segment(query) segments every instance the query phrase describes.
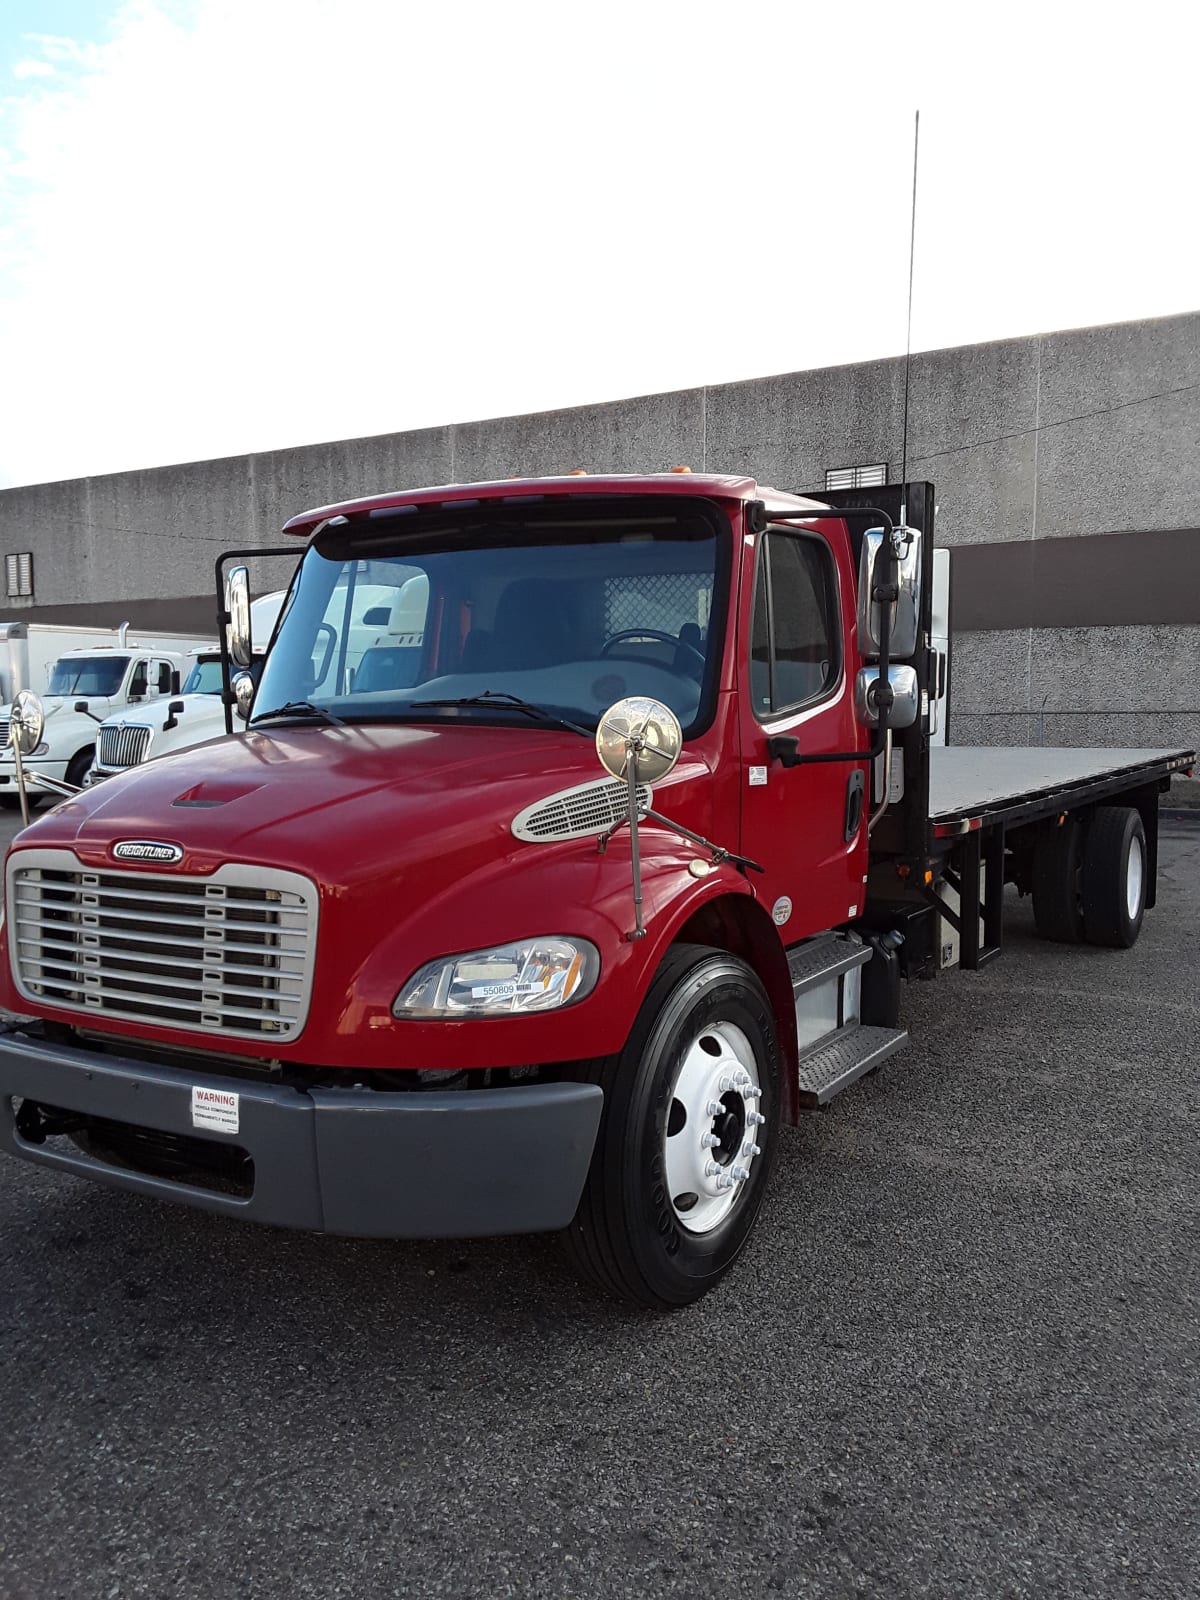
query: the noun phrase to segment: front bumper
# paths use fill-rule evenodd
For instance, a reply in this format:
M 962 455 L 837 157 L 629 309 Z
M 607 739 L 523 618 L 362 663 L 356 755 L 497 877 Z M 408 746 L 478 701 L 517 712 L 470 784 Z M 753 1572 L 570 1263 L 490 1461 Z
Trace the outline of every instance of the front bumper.
M 62 1045 L 19 1031 L 0 1036 L 0 1149 L 40 1165 L 73 1173 L 125 1190 L 263 1223 L 344 1235 L 411 1238 L 460 1237 L 558 1230 L 574 1216 L 589 1165 L 602 1107 L 602 1090 L 593 1084 L 555 1083 L 483 1090 L 383 1092 L 360 1089 L 298 1089 L 215 1075 L 201 1075 Z M 18 1128 L 15 1102 L 26 1099 L 39 1106 L 162 1134 L 241 1148 L 254 1164 L 250 1193 L 236 1195 L 111 1163 L 71 1145 L 30 1142 Z M 237 1133 L 212 1132 L 193 1123 L 194 1090 L 237 1095 Z

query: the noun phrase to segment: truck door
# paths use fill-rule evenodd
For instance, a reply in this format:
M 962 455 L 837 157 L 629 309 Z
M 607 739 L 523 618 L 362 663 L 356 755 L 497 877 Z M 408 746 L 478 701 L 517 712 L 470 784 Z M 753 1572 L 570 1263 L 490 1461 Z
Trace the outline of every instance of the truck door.
M 742 764 L 742 851 L 767 869 L 751 880 L 787 944 L 856 917 L 863 905 L 866 867 L 866 763 L 832 762 L 784 766 L 767 751 L 770 738 L 794 740 L 801 756 L 851 751 L 867 744 L 854 712 L 853 663 L 847 658 L 854 635 L 849 541 L 843 523 L 829 522 L 800 530 L 774 526 L 756 538 L 748 535 L 743 584 L 749 578 L 752 592 L 739 639 Z

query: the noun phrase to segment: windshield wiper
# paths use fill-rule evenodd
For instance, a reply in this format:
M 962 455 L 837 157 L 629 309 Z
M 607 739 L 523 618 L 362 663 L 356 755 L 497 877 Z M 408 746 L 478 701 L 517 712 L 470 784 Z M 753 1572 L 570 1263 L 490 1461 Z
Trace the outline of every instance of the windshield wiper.
M 508 692 L 488 690 L 476 695 L 456 698 L 438 699 L 408 702 L 412 709 L 428 709 L 472 707 L 507 709 L 521 712 L 535 719 L 571 730 L 590 740 L 595 736 L 593 732 L 568 719 Z
M 279 708 L 255 714 L 249 726 L 256 726 L 261 722 L 280 717 L 311 717 L 322 718 L 339 727 L 347 727 L 346 723 L 324 707 L 316 705 L 309 701 L 301 700 L 288 702 Z

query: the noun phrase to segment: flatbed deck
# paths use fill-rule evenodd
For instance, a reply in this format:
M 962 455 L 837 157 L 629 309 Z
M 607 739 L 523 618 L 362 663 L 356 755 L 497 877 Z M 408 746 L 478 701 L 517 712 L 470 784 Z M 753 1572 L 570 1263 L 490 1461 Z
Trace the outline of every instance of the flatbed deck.
M 929 814 L 932 825 L 963 823 L 975 818 L 1030 817 L 1053 810 L 1060 799 L 1067 810 L 1070 805 L 1103 798 L 1104 794 L 1185 771 L 1195 763 L 1195 752 L 1182 750 L 992 747 L 954 746 L 931 749 Z

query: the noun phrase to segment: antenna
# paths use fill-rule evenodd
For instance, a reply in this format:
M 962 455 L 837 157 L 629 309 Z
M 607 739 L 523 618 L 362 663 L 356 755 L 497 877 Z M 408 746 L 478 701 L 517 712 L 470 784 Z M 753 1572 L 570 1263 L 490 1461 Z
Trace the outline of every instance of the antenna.
M 914 124 L 913 188 L 912 195 L 910 241 L 910 262 L 905 362 L 902 446 L 902 468 L 901 483 L 903 499 L 900 520 L 902 525 L 907 522 L 906 492 L 907 488 L 907 448 L 911 359 L 911 332 L 917 188 L 918 151 L 919 143 L 919 109 L 915 111 Z

